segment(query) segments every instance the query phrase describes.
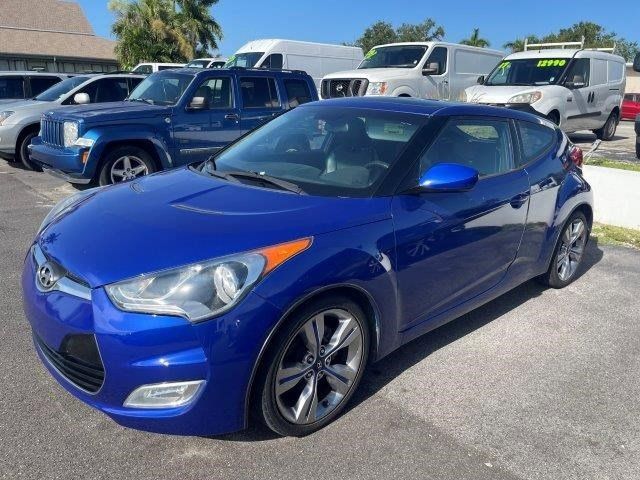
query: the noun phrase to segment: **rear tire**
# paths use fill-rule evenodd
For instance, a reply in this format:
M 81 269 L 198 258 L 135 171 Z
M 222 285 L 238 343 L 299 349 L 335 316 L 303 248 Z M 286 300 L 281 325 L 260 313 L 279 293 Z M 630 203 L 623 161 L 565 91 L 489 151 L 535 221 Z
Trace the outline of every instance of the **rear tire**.
M 339 416 L 359 385 L 368 360 L 370 340 L 366 315 L 357 303 L 345 296 L 335 295 L 313 301 L 294 314 L 275 337 L 262 362 L 256 380 L 252 405 L 256 416 L 273 431 L 284 436 L 305 436 L 326 426 Z
M 154 162 L 151 156 L 148 152 L 141 148 L 131 145 L 124 145 L 111 150 L 107 155 L 98 176 L 98 181 L 101 186 L 132 180 L 155 172 L 156 170 Z
M 581 266 L 584 258 L 585 249 L 589 239 L 590 229 L 584 214 L 578 211 L 573 213 L 564 226 L 558 240 L 547 272 L 538 278 L 541 283 L 547 286 L 558 289 L 565 287 L 574 281 Z
M 17 155 L 18 159 L 27 170 L 37 171 L 41 172 L 42 168 L 38 165 L 31 161 L 29 157 L 28 147 L 31 143 L 32 139 L 37 136 L 37 132 L 29 132 L 21 138 L 18 147 Z
M 597 138 L 606 141 L 612 140 L 615 135 L 617 127 L 618 121 L 618 117 L 616 113 L 612 112 L 602 128 L 593 130 L 593 132 Z

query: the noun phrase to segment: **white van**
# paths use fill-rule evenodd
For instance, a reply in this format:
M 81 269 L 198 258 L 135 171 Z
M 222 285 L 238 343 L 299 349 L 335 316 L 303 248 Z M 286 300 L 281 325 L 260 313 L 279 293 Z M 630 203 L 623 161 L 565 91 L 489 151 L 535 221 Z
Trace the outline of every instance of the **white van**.
M 132 71 L 132 73 L 141 74 L 151 74 L 160 71 L 170 69 L 181 68 L 185 66 L 185 64 L 175 63 L 161 63 L 147 62 L 138 64 Z
M 223 57 L 216 57 L 214 58 L 200 58 L 194 59 L 185 65 L 186 68 L 223 68 L 227 62 L 227 58 Z
M 503 52 L 458 44 L 435 41 L 437 42 L 419 42 L 399 43 L 376 46 L 367 53 L 362 62 L 356 70 L 337 72 L 324 77 L 321 88 L 321 99 L 350 96 L 379 95 L 397 97 L 411 97 L 446 100 L 462 100 L 465 88 L 475 83 L 479 75 L 489 73 L 504 56 Z
M 318 89 L 323 76 L 336 71 L 355 68 L 359 65 L 363 58 L 362 48 L 356 47 L 277 39 L 254 40 L 244 45 L 229 59 L 225 67 L 265 68 L 299 70 L 304 71 L 312 77 Z
M 527 50 L 509 55 L 485 78 L 477 79 L 480 84 L 466 89 L 467 102 L 495 105 L 526 111 L 546 117 L 567 132 L 591 129 L 600 139 L 609 140 L 614 136 L 620 118 L 622 101 L 626 82 L 625 61 L 622 57 L 603 51 L 578 48 L 542 48 L 546 46 L 581 46 L 581 42 L 566 44 L 536 44 L 527 46 Z

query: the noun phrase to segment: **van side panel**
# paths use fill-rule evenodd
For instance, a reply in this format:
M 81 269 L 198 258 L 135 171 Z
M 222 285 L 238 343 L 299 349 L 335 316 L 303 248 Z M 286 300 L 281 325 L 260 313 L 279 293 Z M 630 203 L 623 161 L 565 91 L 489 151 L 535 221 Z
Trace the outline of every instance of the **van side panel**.
M 502 55 L 489 52 L 483 52 L 476 50 L 469 50 L 462 48 L 453 48 L 453 54 L 449 56 L 453 65 L 449 69 L 450 99 L 456 101 L 465 101 L 464 89 L 475 84 L 479 76 L 489 74 L 502 58 Z

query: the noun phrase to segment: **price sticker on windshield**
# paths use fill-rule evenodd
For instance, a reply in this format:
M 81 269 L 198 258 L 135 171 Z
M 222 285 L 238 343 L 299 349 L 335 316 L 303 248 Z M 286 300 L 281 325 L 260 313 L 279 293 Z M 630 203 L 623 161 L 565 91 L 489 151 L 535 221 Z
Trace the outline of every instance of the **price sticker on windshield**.
M 539 68 L 550 67 L 562 67 L 566 65 L 567 61 L 566 59 L 541 59 L 543 60 L 539 60 L 536 66 Z
M 377 50 L 373 49 L 372 49 L 365 55 L 364 59 L 367 60 L 373 57 L 377 54 Z

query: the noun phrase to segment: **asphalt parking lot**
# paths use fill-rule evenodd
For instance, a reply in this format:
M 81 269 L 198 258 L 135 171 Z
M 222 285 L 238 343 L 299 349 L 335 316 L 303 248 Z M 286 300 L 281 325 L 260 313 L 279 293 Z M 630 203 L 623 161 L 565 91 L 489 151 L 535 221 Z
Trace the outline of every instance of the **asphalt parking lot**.
M 30 332 L 22 312 L 19 282 L 22 260 L 37 227 L 53 203 L 74 190 L 48 175 L 27 172 L 0 160 L 0 266 L 4 281 L 0 283 L 0 311 L 2 315 L 0 348 L 0 478 L 180 479 L 355 478 L 512 479 L 640 479 L 640 338 L 638 334 L 640 313 L 640 252 L 590 243 L 584 275 L 564 291 L 546 290 L 532 282 L 415 341 L 367 370 L 360 391 L 344 416 L 325 429 L 305 439 L 277 438 L 263 428 L 255 426 L 245 432 L 217 438 L 177 437 L 155 435 L 125 429 L 68 395 L 46 372 L 32 349 Z
M 636 135 L 634 129 L 634 122 L 630 121 L 621 121 L 617 128 L 615 138 L 611 141 L 601 143 L 594 156 L 623 161 L 634 162 L 640 162 L 640 161 L 635 155 L 635 149 Z M 572 141 L 581 147 L 585 152 L 588 151 L 591 145 L 596 139 L 595 135 L 589 132 L 578 132 L 570 135 Z

